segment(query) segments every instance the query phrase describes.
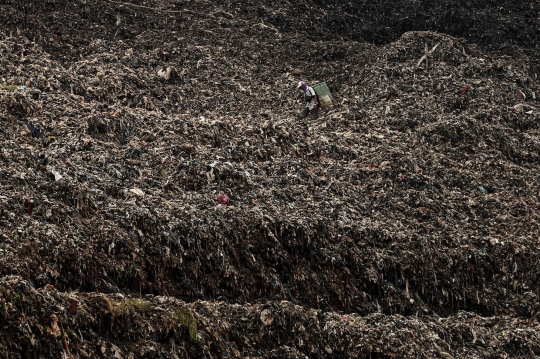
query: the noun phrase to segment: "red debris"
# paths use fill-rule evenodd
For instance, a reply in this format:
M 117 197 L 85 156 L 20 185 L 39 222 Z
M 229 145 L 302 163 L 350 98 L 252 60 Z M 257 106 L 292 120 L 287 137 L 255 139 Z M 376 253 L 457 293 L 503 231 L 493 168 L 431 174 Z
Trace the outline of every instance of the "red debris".
M 219 204 L 228 205 L 230 204 L 230 199 L 226 194 L 220 193 L 217 198 L 217 200 Z
M 71 300 L 70 305 L 70 313 L 72 314 L 76 314 L 78 309 L 77 302 L 75 300 Z
M 467 85 L 465 86 L 461 89 L 461 94 L 463 95 L 467 93 L 467 91 L 471 88 Z

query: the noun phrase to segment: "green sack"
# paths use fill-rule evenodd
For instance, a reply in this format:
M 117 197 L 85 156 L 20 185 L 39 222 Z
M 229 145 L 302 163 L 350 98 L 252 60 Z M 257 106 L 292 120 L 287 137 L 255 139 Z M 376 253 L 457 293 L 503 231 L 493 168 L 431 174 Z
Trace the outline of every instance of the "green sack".
M 329 89 L 328 88 L 325 82 L 322 82 L 317 84 L 313 86 L 313 88 L 319 99 L 320 107 L 320 108 L 324 108 L 332 104 L 333 99 Z

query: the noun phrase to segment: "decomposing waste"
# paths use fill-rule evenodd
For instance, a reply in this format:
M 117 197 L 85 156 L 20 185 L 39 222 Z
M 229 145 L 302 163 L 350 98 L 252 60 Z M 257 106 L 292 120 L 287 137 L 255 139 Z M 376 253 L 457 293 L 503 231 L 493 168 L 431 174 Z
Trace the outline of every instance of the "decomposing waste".
M 515 53 L 495 52 L 468 39 L 430 31 L 411 31 L 380 45 L 346 37 L 311 36 L 289 26 L 296 7 L 285 1 L 278 12 L 254 1 L 261 14 L 222 2 L 153 2 L 0 1 L 0 190 L 0 289 L 4 327 L 0 355 L 7 358 L 194 358 L 505 357 L 540 356 L 538 284 L 538 233 L 539 109 L 538 62 L 528 48 L 510 44 Z M 294 88 L 301 79 L 313 84 L 325 82 L 332 95 L 332 105 L 322 109 L 319 119 L 298 119 L 303 105 Z

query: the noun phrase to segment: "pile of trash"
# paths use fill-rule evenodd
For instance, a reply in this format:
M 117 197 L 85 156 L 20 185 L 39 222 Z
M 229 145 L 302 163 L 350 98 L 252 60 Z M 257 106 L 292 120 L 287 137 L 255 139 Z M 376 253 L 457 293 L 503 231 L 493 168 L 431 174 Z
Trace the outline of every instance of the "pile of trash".
M 4 325 L 0 353 L 5 357 L 93 358 L 97 357 L 120 358 L 294 358 L 407 357 L 436 357 L 444 358 L 471 357 L 490 358 L 504 353 L 522 357 L 534 357 L 540 348 L 539 322 L 529 319 L 520 319 L 508 316 L 492 317 L 481 317 L 473 313 L 461 311 L 450 317 L 385 315 L 378 313 L 363 316 L 310 309 L 284 301 L 240 305 L 221 302 L 197 301 L 189 305 L 173 297 L 147 295 L 142 298 L 127 298 L 120 294 L 107 295 L 98 293 L 60 292 L 52 286 L 37 289 L 29 283 L 16 276 L 0 278 L 0 300 Z
M 539 152 L 539 63 L 523 50 L 509 56 L 487 51 L 463 39 L 428 31 L 410 32 L 383 46 L 346 40 L 313 39 L 217 2 L 194 2 L 190 6 L 157 1 L 124 3 L 105 0 L 66 8 L 63 1 L 19 4 L 0 1 L 0 155 L 0 271 L 13 313 L 5 314 L 15 330 L 3 350 L 12 357 L 24 356 L 22 343 L 31 343 L 34 357 L 63 351 L 88 358 L 103 341 L 105 357 L 158 357 L 170 352 L 180 357 L 296 357 L 407 356 L 422 352 L 427 357 L 486 357 L 516 352 L 539 355 L 538 338 L 531 333 L 538 328 L 538 207 Z M 294 89 L 299 81 L 327 84 L 333 99 L 317 120 L 297 118 L 304 105 Z M 78 333 L 68 314 L 73 292 L 81 303 L 100 297 L 103 322 L 84 319 L 79 330 L 87 329 L 76 349 L 66 349 Z M 189 308 L 198 329 L 196 335 L 187 325 L 165 323 L 177 308 Z M 35 337 L 53 327 L 52 313 L 62 333 L 49 348 Z M 14 304 L 16 292 L 40 308 L 36 314 Z M 114 308 L 130 304 L 138 310 L 113 323 Z M 129 324 L 134 333 L 112 334 Z M 158 298 L 170 298 L 173 307 L 163 307 Z M 28 11 L 42 5 L 42 13 Z

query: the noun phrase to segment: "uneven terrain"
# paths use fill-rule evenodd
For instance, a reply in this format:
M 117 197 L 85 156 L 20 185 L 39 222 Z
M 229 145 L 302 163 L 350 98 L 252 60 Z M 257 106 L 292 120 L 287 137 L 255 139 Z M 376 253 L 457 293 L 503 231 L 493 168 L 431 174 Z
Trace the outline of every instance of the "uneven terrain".
M 539 2 L 465 1 L 322 2 L 204 1 L 0 1 L 0 297 L 1 309 L 0 358 L 345 358 L 360 357 L 491 358 L 540 356 L 539 217 L 540 95 L 538 50 L 540 11 Z M 317 120 L 297 118 L 303 105 L 295 89 L 297 81 L 326 82 L 335 98 Z

